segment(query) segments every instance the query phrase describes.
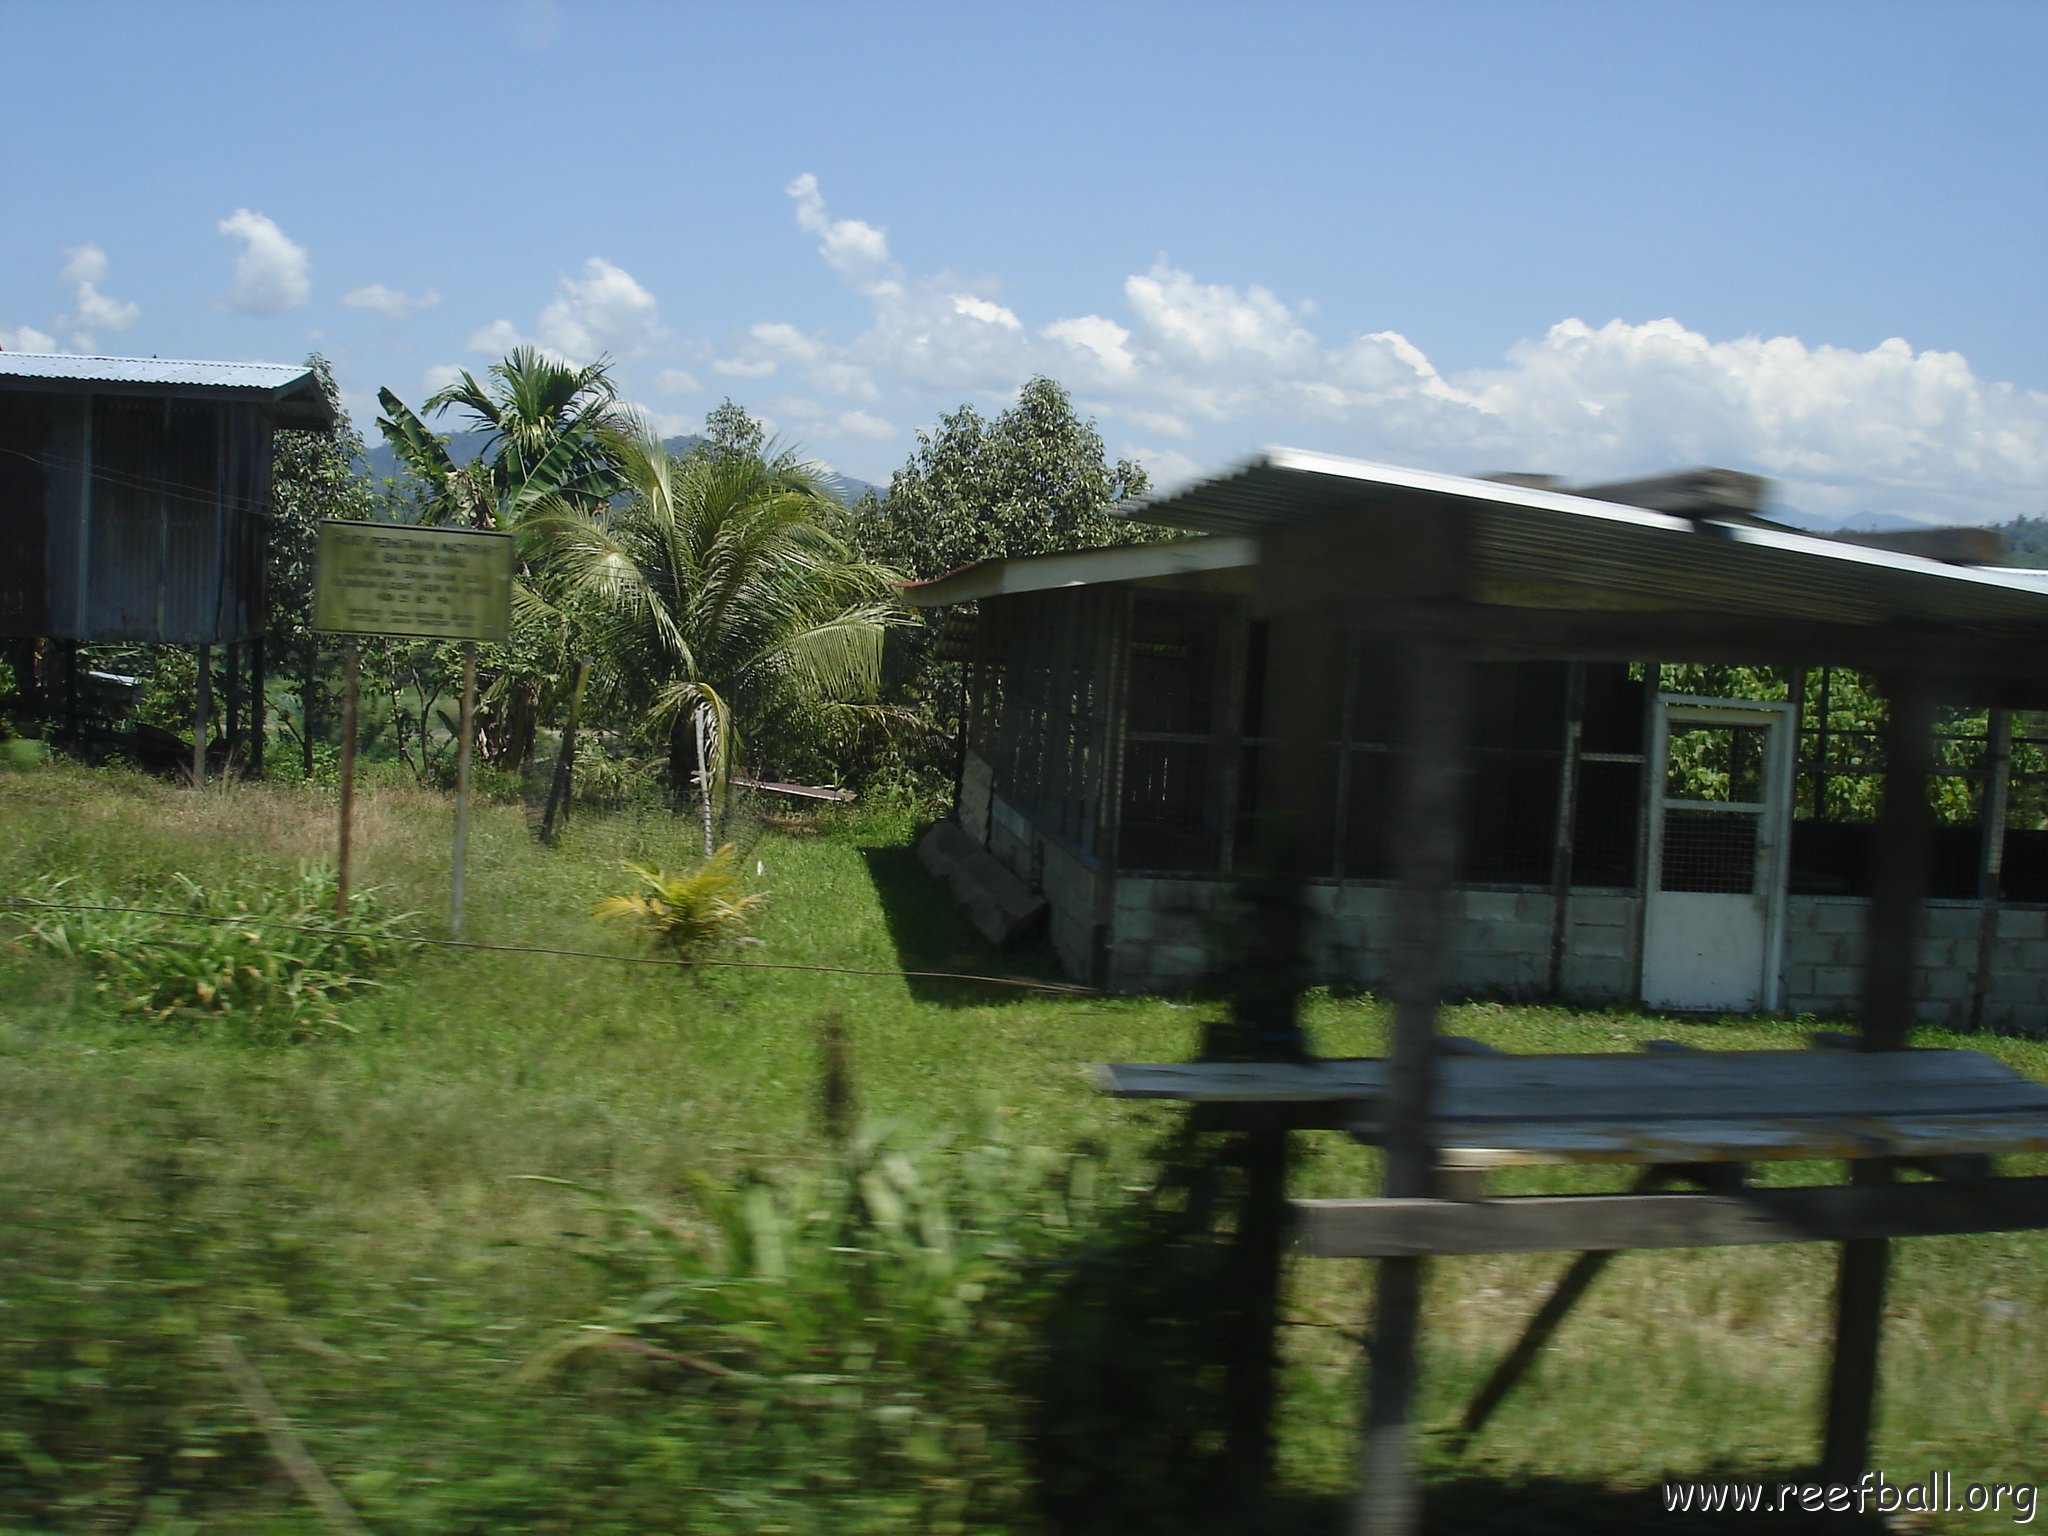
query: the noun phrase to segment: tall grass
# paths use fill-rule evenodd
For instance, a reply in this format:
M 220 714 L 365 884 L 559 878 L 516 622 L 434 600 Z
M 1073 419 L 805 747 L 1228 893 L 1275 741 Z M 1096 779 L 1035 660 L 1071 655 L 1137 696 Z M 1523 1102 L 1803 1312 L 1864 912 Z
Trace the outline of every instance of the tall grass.
M 645 1278 L 586 1261 L 627 1241 L 618 1206 L 705 1231 L 719 1216 L 704 1190 L 818 1187 L 844 1165 L 820 1113 L 819 1018 L 833 1013 L 865 1120 L 907 1144 L 984 1136 L 1015 1148 L 1095 1147 L 1107 1206 L 1138 1199 L 1175 1111 L 1103 1099 L 1086 1079 L 1089 1062 L 1186 1057 L 1215 1008 L 1201 999 L 1082 999 L 902 976 L 625 964 L 641 951 L 587 915 L 624 862 L 684 865 L 699 834 L 687 819 L 578 811 L 554 850 L 538 848 L 515 807 L 480 806 L 473 828 L 465 939 L 621 956 L 428 950 L 342 1008 L 352 1034 L 290 1046 L 158 1031 L 108 1008 L 83 970 L 27 944 L 0 947 L 0 1528 L 293 1533 L 324 1528 L 276 1465 L 208 1342 L 236 1335 L 314 1457 L 373 1530 L 569 1532 L 903 1529 L 903 1487 L 835 1463 L 830 1498 L 789 1497 L 763 1435 L 711 1379 L 632 1382 L 604 1372 L 531 1372 L 563 1334 L 645 1297 Z M 1658 1479 L 1720 1467 L 1765 1473 L 1811 1461 L 1829 1321 L 1830 1251 L 1796 1247 L 1619 1257 L 1485 1436 L 1459 1456 L 1435 1434 L 1424 1448 L 1439 1507 L 1472 1515 L 1488 1499 L 1549 1497 L 1620 1530 Z M 1900 1244 L 1886 1342 L 1877 1462 L 1900 1480 L 1938 1464 L 1962 1480 L 2025 1477 L 2048 1465 L 2048 1243 L 2031 1234 Z M 196 792 L 127 776 L 54 768 L 0 776 L 0 895 L 62 875 L 140 893 L 172 882 L 277 882 L 334 850 L 333 798 L 314 788 L 233 785 Z M 739 861 L 748 887 L 769 893 L 748 958 L 873 970 L 1047 971 L 1044 958 L 995 956 L 914 868 L 909 813 L 833 812 L 767 827 Z M 1331 1523 L 1350 1476 L 1368 1265 L 1300 1260 L 1287 1273 L 1281 1469 L 1297 1529 Z M 1439 1262 L 1429 1269 L 1423 1420 L 1448 1425 L 1563 1260 L 1516 1256 Z M 355 877 L 433 931 L 445 909 L 452 812 L 445 798 L 393 784 L 360 797 Z M 1468 1006 L 1445 1026 L 1514 1050 L 1626 1050 L 1655 1035 L 1715 1046 L 1800 1044 L 1801 1020 L 1695 1024 L 1560 1009 Z M 1294 1192 L 1355 1195 L 1373 1188 L 1372 1155 L 1335 1137 L 1301 1137 Z M 1373 998 L 1315 996 L 1307 1017 L 1321 1051 L 1370 1055 L 1385 1042 L 1385 1013 Z M 914 1507 L 992 1529 L 1032 1529 L 1028 1500 L 949 1505 L 936 1496 Z M 2048 1051 L 2036 1042 L 1969 1042 L 2048 1078 Z M 1589 1188 L 1592 1178 L 1528 1172 L 1510 1184 Z M 584 1201 L 548 1179 L 603 1193 Z

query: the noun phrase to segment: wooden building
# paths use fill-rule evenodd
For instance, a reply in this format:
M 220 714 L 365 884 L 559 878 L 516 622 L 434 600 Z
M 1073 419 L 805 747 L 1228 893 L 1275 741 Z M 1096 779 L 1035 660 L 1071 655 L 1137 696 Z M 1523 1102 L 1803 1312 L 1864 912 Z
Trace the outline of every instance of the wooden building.
M 1244 873 L 1261 864 L 1260 819 L 1283 805 L 1300 820 L 1310 973 L 1325 983 L 1383 986 L 1394 950 L 1400 697 L 1396 659 L 1429 595 L 1409 550 L 1442 541 L 1440 584 L 1457 593 L 1476 671 L 1444 981 L 1455 993 L 1726 1010 L 1853 1011 L 1863 978 L 1861 930 L 1874 888 L 1882 704 L 1865 674 L 1900 660 L 1926 660 L 1941 673 L 1929 797 L 1936 815 L 1930 888 L 1909 983 L 1924 1021 L 2036 1031 L 2048 1025 L 2048 718 L 2023 712 L 2048 700 L 2031 680 L 2048 635 L 2048 590 L 2037 573 L 1968 566 L 1810 537 L 1761 522 L 1755 478 L 1708 470 L 1580 491 L 1424 474 L 1281 450 L 1141 509 L 1143 519 L 1205 537 L 984 563 L 908 589 L 918 606 L 976 605 L 960 633 L 971 679 L 957 819 L 976 844 L 1045 897 L 1054 944 L 1071 974 L 1122 990 L 1190 986 L 1235 963 L 1221 936 Z M 1273 700 L 1292 687 L 1317 723 L 1304 763 L 1282 784 Z M 1306 568 L 1276 577 L 1274 542 L 1312 522 L 1326 546 Z
M 257 671 L 267 611 L 265 580 L 273 430 L 283 427 L 331 432 L 337 423 L 316 375 L 307 366 L 0 353 L 0 637 L 79 643 L 132 642 L 230 648 L 230 689 L 236 689 L 243 642 L 260 642 L 250 659 Z

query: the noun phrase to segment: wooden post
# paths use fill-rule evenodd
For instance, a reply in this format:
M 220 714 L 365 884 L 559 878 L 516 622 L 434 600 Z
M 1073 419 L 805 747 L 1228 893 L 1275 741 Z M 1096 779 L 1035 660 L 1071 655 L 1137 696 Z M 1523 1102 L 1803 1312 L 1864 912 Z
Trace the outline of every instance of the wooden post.
M 470 782 L 475 694 L 475 648 L 473 642 L 465 642 L 463 649 L 463 686 L 458 725 L 455 842 L 452 864 L 450 937 L 461 938 L 467 836 L 470 811 Z
M 1386 1100 L 1386 1195 L 1402 1199 L 1430 1196 L 1434 1158 L 1430 1120 L 1437 1046 L 1435 1031 L 1450 888 L 1456 873 L 1463 804 L 1471 666 L 1446 640 L 1434 635 L 1412 637 L 1406 648 L 1406 696 L 1399 848 L 1400 900 L 1388 992 L 1394 1009 L 1394 1036 Z M 1420 1529 L 1421 1499 L 1407 1425 L 1418 1376 L 1417 1339 L 1423 1279 L 1422 1259 L 1381 1260 L 1373 1321 L 1369 1386 L 1351 1527 L 1356 1536 L 1407 1536 Z
M 353 787 L 356 747 L 358 690 L 358 654 L 356 642 L 351 639 L 346 645 L 344 655 L 344 687 L 340 768 L 340 796 L 336 915 L 344 920 L 347 916 L 350 884 Z
M 249 771 L 252 777 L 260 779 L 264 776 L 267 741 L 267 696 L 266 637 L 258 636 L 251 641 L 251 749 L 249 759 Z
M 212 703 L 211 645 L 201 644 L 197 649 L 195 724 L 191 773 L 194 787 L 203 787 L 206 782 L 206 746 Z
M 1861 1047 L 1868 1051 L 1905 1049 L 1913 1022 L 1912 984 L 1920 947 L 1921 904 L 1927 883 L 1931 821 L 1927 789 L 1932 763 L 1933 694 L 1928 677 L 1915 671 L 1882 679 L 1889 703 L 1883 737 L 1885 762 L 1884 799 L 1878 827 L 1876 875 L 1866 933 Z M 1838 1266 L 1835 1349 L 1830 1369 L 1822 1470 L 1831 1481 L 1851 1482 L 1867 1468 L 1889 1247 L 1885 1238 L 1843 1243 Z M 1885 1185 L 1893 1180 L 1890 1162 L 1876 1158 L 1851 1164 L 1851 1183 L 1861 1186 Z
M 1980 805 L 1981 840 L 1977 894 L 1981 907 L 1978 947 L 1970 1000 L 1969 1023 L 1972 1030 L 1983 1029 L 1997 941 L 2002 893 L 2002 864 L 2010 798 L 2011 758 L 2011 711 L 1996 707 L 1989 712 L 1983 789 Z

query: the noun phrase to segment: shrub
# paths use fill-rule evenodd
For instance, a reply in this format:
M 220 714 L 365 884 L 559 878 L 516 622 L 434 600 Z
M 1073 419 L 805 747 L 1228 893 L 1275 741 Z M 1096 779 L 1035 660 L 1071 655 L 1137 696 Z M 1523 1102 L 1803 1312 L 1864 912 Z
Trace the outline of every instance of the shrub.
M 147 901 L 151 911 L 138 910 L 70 877 L 40 879 L 23 893 L 27 902 L 52 904 L 30 920 L 30 933 L 50 950 L 89 965 L 99 976 L 98 990 L 122 1009 L 159 1021 L 214 1018 L 234 1020 L 258 1038 L 303 1039 L 347 1028 L 338 1007 L 349 995 L 379 984 L 368 974 L 414 949 L 410 913 L 384 913 L 373 890 L 351 893 L 346 919 L 334 916 L 337 874 L 325 864 L 303 865 L 294 883 L 244 892 L 218 885 L 211 890 L 179 872 L 170 894 Z
M 691 871 L 679 874 L 628 861 L 623 867 L 636 877 L 640 890 L 605 897 L 592 906 L 592 915 L 602 920 L 620 922 L 635 929 L 652 944 L 686 961 L 716 943 L 737 940 L 765 897 L 741 891 L 733 844 L 727 843 Z

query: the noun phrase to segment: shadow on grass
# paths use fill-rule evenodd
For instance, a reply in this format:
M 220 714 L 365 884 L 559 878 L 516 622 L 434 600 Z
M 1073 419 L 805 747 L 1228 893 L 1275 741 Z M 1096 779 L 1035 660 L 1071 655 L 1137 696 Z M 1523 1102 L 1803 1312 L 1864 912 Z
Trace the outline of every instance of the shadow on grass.
M 947 889 L 922 866 L 912 846 L 861 846 L 860 850 L 879 901 L 898 963 L 906 971 L 930 971 L 1066 983 L 1048 944 L 1039 938 L 1007 951 L 999 951 L 982 937 Z M 1004 1002 L 1025 1002 L 1048 995 L 1027 989 L 929 977 L 913 977 L 908 985 L 917 1001 L 952 1007 L 981 1006 Z

